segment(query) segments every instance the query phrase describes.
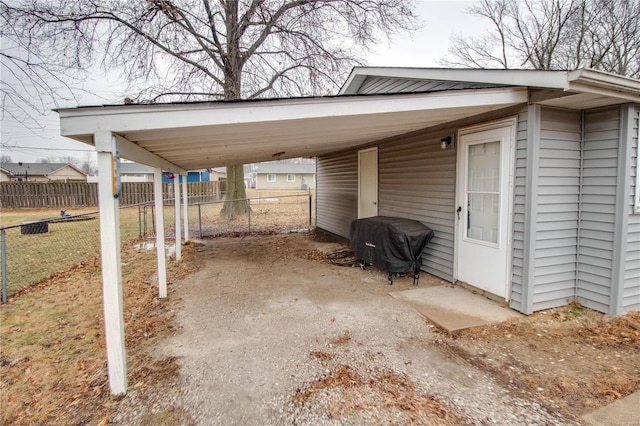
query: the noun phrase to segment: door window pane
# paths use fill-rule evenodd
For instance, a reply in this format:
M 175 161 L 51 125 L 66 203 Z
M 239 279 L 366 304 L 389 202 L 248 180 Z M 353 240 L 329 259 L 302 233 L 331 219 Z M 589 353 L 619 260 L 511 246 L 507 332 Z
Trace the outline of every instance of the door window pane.
M 492 243 L 498 243 L 498 233 L 500 204 L 500 141 L 469 145 L 468 154 L 467 187 L 467 220 L 466 237 Z

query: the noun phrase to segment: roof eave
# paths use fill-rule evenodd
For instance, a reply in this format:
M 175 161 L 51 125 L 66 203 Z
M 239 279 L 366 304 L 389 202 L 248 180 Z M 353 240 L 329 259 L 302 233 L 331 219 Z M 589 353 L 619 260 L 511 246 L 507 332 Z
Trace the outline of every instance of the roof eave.
M 341 90 L 339 94 L 356 94 L 364 81 L 368 77 L 380 77 L 418 79 L 432 79 L 436 80 L 477 82 L 525 87 L 534 87 L 595 94 L 615 98 L 640 102 L 640 80 L 586 68 L 572 71 L 475 69 L 400 68 L 391 67 L 355 67 Z
M 339 94 L 355 94 L 366 77 L 383 77 L 431 80 L 458 81 L 528 87 L 539 87 L 559 89 L 567 89 L 566 71 L 515 70 L 494 69 L 434 68 L 376 67 L 355 67 L 342 88 Z
M 591 93 L 629 100 L 636 102 L 640 102 L 640 80 L 590 69 L 579 69 L 568 73 L 567 78 L 568 86 L 567 90 Z

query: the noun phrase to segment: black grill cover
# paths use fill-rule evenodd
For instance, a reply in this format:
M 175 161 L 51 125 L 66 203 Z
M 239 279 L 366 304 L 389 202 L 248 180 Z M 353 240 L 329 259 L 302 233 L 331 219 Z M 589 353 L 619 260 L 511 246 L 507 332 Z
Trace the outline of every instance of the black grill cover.
M 355 257 L 375 266 L 380 269 L 393 273 L 419 272 L 422 261 L 422 254 L 427 244 L 433 237 L 434 233 L 432 229 L 417 221 L 408 219 L 382 216 L 377 216 L 368 218 L 358 219 L 351 222 L 350 238 Z

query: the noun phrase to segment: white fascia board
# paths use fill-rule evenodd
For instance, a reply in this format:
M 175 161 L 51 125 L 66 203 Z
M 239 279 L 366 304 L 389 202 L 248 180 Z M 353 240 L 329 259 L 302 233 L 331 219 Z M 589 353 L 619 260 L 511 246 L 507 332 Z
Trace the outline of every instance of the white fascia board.
M 355 67 L 340 93 L 355 93 L 359 87 L 355 87 L 359 76 L 366 76 L 428 80 L 459 81 L 530 87 L 536 87 L 560 89 L 568 89 L 567 71 L 529 70 L 474 69 L 405 68 L 387 67 Z
M 608 73 L 591 69 L 580 69 L 572 71 L 528 70 L 447 69 L 425 68 L 366 67 L 355 67 L 340 92 L 346 94 L 357 93 L 366 76 L 413 79 L 474 82 L 520 86 L 546 88 L 597 94 L 639 102 L 640 98 L 640 80 Z
M 511 104 L 527 102 L 527 90 L 523 88 L 501 88 L 497 89 L 479 89 L 429 93 L 322 98 L 307 98 L 203 104 L 175 104 L 138 106 L 98 107 L 59 110 L 61 125 L 61 135 L 69 137 L 76 137 L 102 130 L 122 134 L 130 132 L 235 124 L 255 123 L 327 117 L 341 117 L 398 112 L 433 110 L 460 107 Z
M 567 77 L 569 85 L 569 90 L 590 93 L 629 100 L 636 102 L 640 102 L 640 80 L 590 69 L 580 69 L 569 73 Z
M 362 84 L 366 79 L 367 75 L 356 72 L 358 68 L 356 66 L 351 72 L 347 79 L 343 84 L 338 93 L 340 95 L 357 94 Z

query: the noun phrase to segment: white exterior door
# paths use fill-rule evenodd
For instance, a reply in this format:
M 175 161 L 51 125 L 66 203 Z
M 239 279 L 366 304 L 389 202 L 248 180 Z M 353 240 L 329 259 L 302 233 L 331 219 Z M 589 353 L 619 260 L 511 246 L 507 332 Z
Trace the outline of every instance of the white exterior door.
M 456 236 L 456 278 L 482 290 L 508 299 L 511 249 L 511 215 L 514 159 L 515 153 L 515 120 L 511 120 L 489 126 L 463 130 L 459 133 L 456 219 L 457 223 Z
M 378 215 L 378 152 L 377 147 L 365 150 L 359 151 L 358 156 L 358 218 L 374 217 Z

